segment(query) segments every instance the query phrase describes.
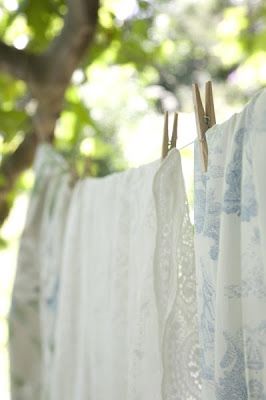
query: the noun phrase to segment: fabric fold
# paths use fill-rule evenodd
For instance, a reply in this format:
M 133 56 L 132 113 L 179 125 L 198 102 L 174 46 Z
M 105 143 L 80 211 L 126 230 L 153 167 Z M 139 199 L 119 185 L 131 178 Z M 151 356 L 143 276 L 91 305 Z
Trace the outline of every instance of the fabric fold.
M 189 211 L 180 157 L 178 152 L 177 157 L 173 157 L 163 164 L 157 173 L 154 182 L 154 191 L 157 219 L 157 238 L 154 261 L 155 290 L 157 295 L 157 304 L 159 323 L 159 336 L 163 368 L 162 379 L 162 399 L 168 400 L 201 399 L 201 386 L 199 366 L 199 345 L 195 266 L 194 254 L 193 231 L 189 216 Z
M 87 179 L 78 183 L 74 190 L 66 232 L 61 295 L 51 399 L 122 399 L 183 399 L 185 394 L 190 393 L 190 399 L 197 399 L 199 390 L 197 368 L 195 310 L 190 302 L 194 287 L 185 281 L 193 278 L 193 237 L 188 217 L 180 157 L 178 151 L 172 151 L 162 165 L 158 162 L 100 179 Z M 185 228 L 187 248 L 182 250 L 177 262 L 179 245 Z M 187 325 L 176 332 L 175 327 L 185 321 Z M 184 254 L 187 250 L 192 251 L 185 262 Z M 177 279 L 183 280 L 178 289 Z M 191 312 L 185 310 L 185 303 Z M 184 307 L 180 311 L 182 300 Z M 174 347 L 179 344 L 178 351 Z
M 173 149 L 163 162 L 159 161 L 102 178 L 88 178 L 78 181 L 69 188 L 70 174 L 65 161 L 48 145 L 41 147 L 36 160 L 37 171 L 35 188 L 31 197 L 26 226 L 22 236 L 16 281 L 13 294 L 13 306 L 10 316 L 10 324 L 15 333 L 11 339 L 13 400 L 89 400 L 148 400 L 198 400 L 200 396 L 196 307 L 195 299 L 196 295 L 192 227 L 190 223 L 179 151 Z M 38 289 L 33 293 L 36 306 L 32 319 L 20 321 L 15 304 L 31 313 L 22 300 L 29 292 L 29 284 Z M 32 367 L 32 372 L 23 370 L 23 366 L 16 361 L 25 359 L 27 352 L 27 361 Z M 35 387 L 34 394 L 23 394 L 26 387 Z M 15 375 L 21 377 L 22 386 L 15 383 Z M 19 337 L 21 329 L 25 329 L 25 339 Z
M 265 346 L 266 322 L 265 318 L 266 300 L 265 259 L 266 221 L 265 206 L 266 202 L 265 181 L 265 157 L 263 153 L 266 147 L 265 112 L 266 90 L 261 90 L 247 105 L 241 113 L 235 115 L 223 124 L 211 128 L 207 133 L 209 160 L 208 173 L 202 173 L 199 161 L 198 143 L 195 144 L 195 251 L 197 275 L 201 360 L 203 398 L 210 400 L 225 400 L 229 399 L 258 400 L 266 398 L 265 363 L 266 357 Z
M 11 309 L 9 315 L 9 345 L 11 394 L 12 400 L 36 400 L 45 398 L 42 394 L 46 389 L 49 379 L 51 357 L 53 345 L 53 333 L 56 316 L 56 305 L 58 289 L 58 277 L 60 273 L 61 244 L 70 191 L 68 183 L 67 166 L 63 159 L 56 154 L 48 145 L 41 145 L 37 153 L 34 168 L 36 176 L 35 183 L 30 198 L 24 231 L 21 238 L 18 257 L 16 275 L 13 289 Z

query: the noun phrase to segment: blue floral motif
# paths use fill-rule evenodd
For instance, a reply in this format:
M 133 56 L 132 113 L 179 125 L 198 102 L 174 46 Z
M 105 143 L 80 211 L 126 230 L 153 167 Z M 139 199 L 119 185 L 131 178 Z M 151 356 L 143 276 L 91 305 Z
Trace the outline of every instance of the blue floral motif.
M 246 298 L 249 296 L 253 296 L 259 299 L 266 299 L 266 289 L 264 267 L 261 254 L 260 247 L 261 246 L 260 233 L 258 227 L 255 226 L 254 228 L 249 230 L 249 242 L 245 250 L 243 251 L 242 256 L 243 261 L 242 263 L 243 267 L 241 280 L 239 284 L 232 284 L 225 286 L 224 292 L 226 297 L 230 299 L 237 298 Z
M 202 378 L 210 381 L 214 380 L 214 360 L 210 360 L 214 346 L 215 319 L 214 300 L 215 292 L 213 287 L 205 272 L 203 272 L 204 275 L 203 280 L 203 284 L 201 290 L 202 302 L 202 306 L 200 318 L 200 331 L 202 339 L 201 362 Z
M 224 337 L 227 348 L 223 358 L 220 363 L 220 365 L 224 372 L 223 378 L 220 378 L 216 386 L 216 395 L 218 400 L 239 400 L 237 399 L 246 400 L 250 399 L 259 400 L 266 400 L 266 395 L 263 384 L 259 381 L 251 371 L 260 371 L 264 369 L 264 358 L 263 349 L 266 345 L 266 320 L 261 322 L 258 327 L 254 328 L 247 327 L 243 329 L 239 329 L 234 336 L 224 331 Z M 253 378 L 246 380 L 251 375 Z M 246 373 L 246 369 L 250 370 L 250 372 Z
M 266 320 L 262 320 L 258 327 L 252 328 L 254 327 L 246 327 L 244 330 L 244 336 L 246 352 L 247 356 L 246 357 L 246 361 L 248 369 L 257 371 L 265 369 L 265 358 L 263 352 L 263 348 L 266 347 Z
M 226 342 L 227 348 L 223 358 L 220 364 L 221 367 L 224 371 L 224 376 L 220 379 L 216 386 L 216 394 L 217 400 L 248 400 L 248 394 L 245 377 L 245 360 L 243 350 L 243 343 L 242 332 L 239 331 L 235 336 L 231 335 L 228 333 L 224 332 L 224 337 Z
M 248 182 L 243 185 L 243 190 L 242 188 L 243 193 L 243 197 L 244 197 L 246 201 L 242 203 L 241 212 L 242 221 L 248 221 L 253 217 L 257 216 L 257 203 L 255 197 L 255 188 L 253 182 Z
M 264 280 L 263 265 L 259 264 L 260 265 L 253 265 L 251 269 L 250 267 L 239 285 L 229 285 L 225 287 L 225 296 L 230 299 L 237 298 L 246 298 L 249 296 L 253 296 L 259 299 L 266 299 L 266 288 Z
M 217 260 L 219 251 L 219 241 L 220 221 L 221 207 L 221 203 L 215 200 L 215 194 L 212 190 L 208 192 L 207 203 L 207 212 L 205 225 L 204 230 L 204 236 L 205 236 L 213 240 L 215 242 L 210 246 L 209 253 L 211 260 Z
M 228 214 L 236 214 L 237 216 L 241 216 L 241 220 L 248 221 L 257 215 L 257 203 L 254 195 L 255 191 L 251 173 L 242 185 L 243 177 L 242 171 L 243 157 L 243 145 L 244 139 L 248 136 L 246 128 L 240 128 L 235 135 L 234 152 L 231 160 L 228 165 L 226 172 L 226 182 L 228 186 L 227 190 L 225 191 L 223 209 Z M 245 158 L 245 162 L 251 163 L 251 159 Z
M 197 207 L 195 211 L 195 230 L 197 233 L 201 233 L 203 231 L 205 215 L 206 195 L 206 191 L 202 189 L 199 189 L 195 191 L 195 195 L 197 199 Z
M 57 303 L 59 288 L 59 277 L 58 275 L 56 279 L 55 279 L 51 293 L 47 296 L 46 301 L 46 305 L 47 303 L 48 308 L 54 311 L 55 311 L 57 307 Z
M 195 231 L 200 234 L 203 230 L 204 226 L 205 214 L 206 198 L 206 194 L 207 176 L 201 172 L 201 170 L 199 156 L 198 152 L 196 152 L 195 155 L 195 168 L 195 198 L 197 199 L 197 203 L 195 207 Z
M 209 184 L 214 179 L 221 179 L 225 173 L 223 167 L 217 164 L 216 155 L 220 156 L 222 154 L 222 150 L 221 146 L 216 146 L 212 154 L 210 154 L 209 161 L 209 168 L 207 174 L 202 173 L 199 161 L 199 155 L 196 151 L 195 158 L 195 196 L 196 200 L 195 213 L 195 230 L 197 234 L 201 233 L 205 236 L 213 240 L 214 242 L 209 249 L 209 255 L 212 260 L 217 260 L 219 251 L 219 240 L 220 220 L 220 216 L 222 209 L 221 203 L 216 200 L 217 195 L 213 189 Z
M 243 144 L 245 129 L 241 127 L 236 134 L 235 139 L 235 144 L 234 153 L 232 158 L 228 165 L 226 172 L 226 182 L 229 187 L 227 189 L 224 196 L 224 201 L 223 210 L 228 214 L 234 213 L 240 216 L 241 210 L 241 181 Z
M 250 399 L 253 400 L 266 400 L 266 395 L 265 393 L 263 384 L 256 379 L 251 379 L 249 382 L 250 395 Z

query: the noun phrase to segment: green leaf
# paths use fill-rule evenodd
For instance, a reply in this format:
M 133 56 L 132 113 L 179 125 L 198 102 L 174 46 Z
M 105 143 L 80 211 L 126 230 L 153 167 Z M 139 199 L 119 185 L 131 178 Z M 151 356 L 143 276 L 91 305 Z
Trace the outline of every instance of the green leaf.
M 20 129 L 20 131 L 24 129 L 28 120 L 28 117 L 26 113 L 22 111 L 11 110 L 9 111 L 1 110 L 0 108 L 0 132 L 3 134 L 5 142 L 8 142 L 13 139 Z

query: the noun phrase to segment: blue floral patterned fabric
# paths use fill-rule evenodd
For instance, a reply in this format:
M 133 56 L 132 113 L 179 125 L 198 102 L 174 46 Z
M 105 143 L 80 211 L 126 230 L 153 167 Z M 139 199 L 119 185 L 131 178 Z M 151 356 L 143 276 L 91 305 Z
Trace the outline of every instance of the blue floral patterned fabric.
M 207 173 L 202 173 L 198 143 L 195 143 L 195 248 L 198 290 L 198 311 L 200 334 L 200 349 L 202 384 L 202 400 L 266 400 L 266 90 L 261 90 L 247 105 L 241 113 L 236 114 L 223 124 L 214 126 L 207 133 L 209 156 Z

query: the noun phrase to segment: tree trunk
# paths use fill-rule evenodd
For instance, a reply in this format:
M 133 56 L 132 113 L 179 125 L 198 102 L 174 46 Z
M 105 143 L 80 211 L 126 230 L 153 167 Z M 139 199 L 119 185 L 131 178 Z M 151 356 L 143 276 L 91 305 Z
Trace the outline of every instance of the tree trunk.
M 35 54 L 9 46 L 0 41 L 0 71 L 9 74 L 15 79 L 23 80 L 27 85 L 31 98 L 35 100 L 37 105 L 36 110 L 32 118 L 32 130 L 25 135 L 24 139 L 13 154 L 3 159 L 0 168 L 0 227 L 8 215 L 10 207 L 8 196 L 14 185 L 18 176 L 32 164 L 37 146 L 39 141 L 53 141 L 56 122 L 62 111 L 65 92 L 70 82 L 72 74 L 79 64 L 83 56 L 92 42 L 96 28 L 99 4 L 99 0 L 67 0 L 68 9 L 61 32 L 42 54 Z

